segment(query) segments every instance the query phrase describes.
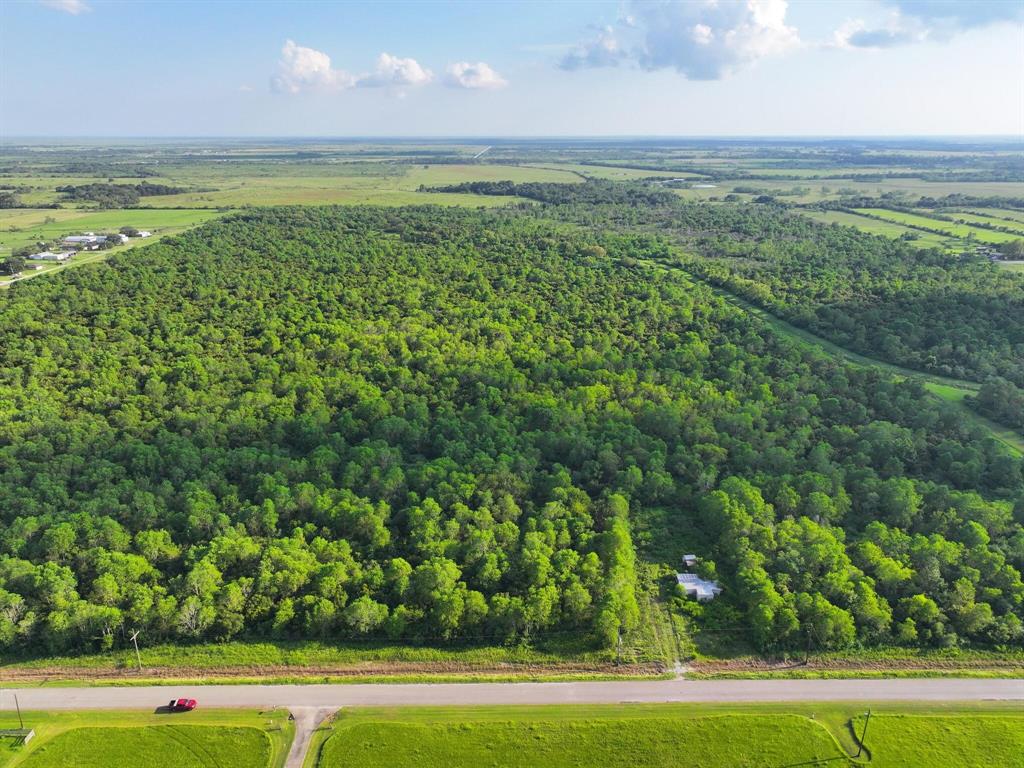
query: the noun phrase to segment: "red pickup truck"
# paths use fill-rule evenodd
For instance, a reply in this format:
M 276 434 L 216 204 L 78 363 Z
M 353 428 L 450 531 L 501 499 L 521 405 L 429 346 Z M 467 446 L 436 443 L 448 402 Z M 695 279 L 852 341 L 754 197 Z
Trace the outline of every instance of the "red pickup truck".
M 197 702 L 195 699 L 181 698 L 170 700 L 169 707 L 170 712 L 186 712 L 194 710 L 197 706 Z

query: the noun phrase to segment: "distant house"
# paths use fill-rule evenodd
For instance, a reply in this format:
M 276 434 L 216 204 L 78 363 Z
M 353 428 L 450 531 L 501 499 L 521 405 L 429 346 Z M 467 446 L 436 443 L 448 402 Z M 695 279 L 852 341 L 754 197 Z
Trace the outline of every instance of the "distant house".
M 106 238 L 100 238 L 90 233 L 90 234 L 77 235 L 65 237 L 61 242 L 65 245 L 75 247 L 82 247 L 91 244 L 95 244 Z
M 703 579 L 696 574 L 688 573 L 677 573 L 677 580 L 688 596 L 696 598 L 699 602 L 706 602 L 713 599 L 722 592 L 722 588 L 716 582 Z
M 75 254 L 71 251 L 55 252 L 44 251 L 42 252 L 30 255 L 29 259 L 33 260 L 48 261 L 65 261 L 71 258 Z
M 685 568 L 693 568 L 697 565 L 698 557 L 694 554 L 685 554 L 682 559 Z
M 137 234 L 138 237 L 143 238 L 151 237 L 152 233 L 148 231 L 143 231 L 139 230 Z

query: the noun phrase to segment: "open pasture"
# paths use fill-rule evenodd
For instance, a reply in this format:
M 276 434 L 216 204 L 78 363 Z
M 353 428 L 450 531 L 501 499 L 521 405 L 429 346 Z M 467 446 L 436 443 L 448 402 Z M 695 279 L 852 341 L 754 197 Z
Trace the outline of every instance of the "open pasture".
M 1006 233 L 988 230 L 910 213 L 879 208 L 858 209 L 859 213 L 875 216 L 885 220 L 918 228 L 942 231 L 954 237 L 965 239 L 972 234 L 976 240 L 983 243 L 997 244 L 1017 239 L 1014 235 Z
M 15 249 L 32 245 L 39 241 L 50 241 L 68 234 L 86 231 L 103 232 L 114 231 L 124 226 L 130 226 L 150 231 L 156 236 L 177 233 L 221 215 L 217 210 L 197 209 L 154 210 L 150 209 L 122 209 L 103 211 L 92 211 L 77 209 L 8 209 L 0 214 L 0 257 Z M 152 241 L 151 239 L 133 241 L 133 245 Z
M 323 204 L 373 204 L 394 205 L 429 204 L 478 206 L 503 204 L 508 198 L 483 199 L 472 195 L 444 195 L 418 192 L 420 186 L 442 186 L 471 181 L 557 182 L 576 183 L 584 178 L 572 168 L 469 163 L 463 164 L 408 164 L 382 160 L 378 162 L 258 163 L 198 161 L 160 167 L 160 176 L 145 178 L 151 183 L 180 187 L 189 191 L 178 194 L 144 197 L 139 205 L 157 208 L 233 208 L 252 205 Z M 27 187 L 28 191 L 17 192 L 23 203 L 42 206 L 61 202 L 62 195 L 55 190 L 58 185 L 98 183 L 138 184 L 139 178 L 96 176 L 52 177 L 41 175 L 22 176 L 9 174 L 2 180 L 14 187 Z M 88 208 L 88 204 L 61 203 L 68 207 Z
M 862 231 L 877 235 L 894 238 L 899 238 L 905 235 L 913 235 L 915 239 L 907 240 L 911 245 L 924 248 L 929 247 L 947 247 L 950 243 L 949 239 L 942 236 L 913 229 L 891 222 L 885 222 L 863 216 L 842 211 L 809 211 L 799 211 L 807 217 L 819 222 L 827 224 L 837 224 L 854 227 Z
M 1016 221 L 1002 218 L 997 218 L 993 216 L 961 211 L 948 211 L 941 214 L 968 224 L 977 224 L 998 227 L 1018 233 L 1024 238 L 1024 220 L 1020 221 Z

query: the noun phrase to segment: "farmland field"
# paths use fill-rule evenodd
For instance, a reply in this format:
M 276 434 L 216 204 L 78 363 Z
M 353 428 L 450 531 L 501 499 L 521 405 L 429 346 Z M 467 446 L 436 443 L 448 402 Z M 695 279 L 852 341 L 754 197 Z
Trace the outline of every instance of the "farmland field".
M 127 209 L 104 211 L 77 210 L 21 209 L 12 209 L 0 213 L 0 256 L 20 247 L 30 245 L 38 241 L 49 241 L 65 235 L 85 231 L 105 232 L 129 226 L 151 231 L 154 235 L 173 234 L 217 217 L 221 214 L 215 210 L 197 209 L 159 210 Z
M 974 214 L 1001 220 L 1013 222 L 1024 223 L 1024 210 L 996 208 L 979 208 L 970 210 Z
M 881 208 L 858 209 L 858 212 L 878 217 L 885 220 L 916 227 L 947 232 L 951 235 L 958 238 L 966 238 L 972 234 L 980 242 L 997 244 L 1017 239 L 1014 235 L 1001 232 L 997 232 L 913 214 Z
M 909 234 L 915 237 L 907 242 L 916 247 L 944 247 L 948 245 L 949 239 L 937 234 L 923 232 L 891 222 L 886 222 L 842 211 L 801 211 L 802 214 L 816 221 L 828 224 L 834 223 L 854 227 L 862 231 L 881 236 L 896 238 Z
M 409 764 L 458 768 L 482 765 L 567 767 L 585 765 L 655 767 L 688 764 L 734 768 L 821 764 L 852 765 L 864 728 L 863 709 L 844 705 L 661 705 L 523 707 L 419 710 L 359 710 L 338 714 L 331 734 L 321 747 L 316 768 L 373 768 Z M 958 768 L 1017 767 L 1024 745 L 1024 715 L 1001 707 L 964 709 L 912 705 L 875 707 L 864 742 L 871 764 L 887 768 L 906 768 L 950 764 L 941 758 L 955 757 Z
M 977 224 L 1000 227 L 1019 233 L 1024 238 L 1024 222 L 1019 222 L 966 212 L 958 211 L 943 212 L 943 215 L 970 224 Z

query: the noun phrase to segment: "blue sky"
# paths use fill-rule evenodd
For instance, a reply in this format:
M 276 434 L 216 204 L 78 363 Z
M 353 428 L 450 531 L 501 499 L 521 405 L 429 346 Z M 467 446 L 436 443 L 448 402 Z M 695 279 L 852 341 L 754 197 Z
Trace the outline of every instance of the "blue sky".
M 803 135 L 1024 135 L 1024 3 L 1019 0 L 790 0 L 625 0 L 621 2 L 419 2 L 413 3 L 247 2 L 105 2 L 101 0 L 3 0 L 0 4 L 0 135 L 226 136 Z

